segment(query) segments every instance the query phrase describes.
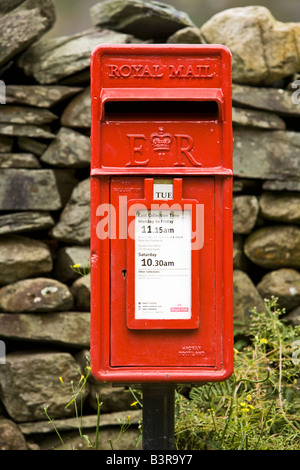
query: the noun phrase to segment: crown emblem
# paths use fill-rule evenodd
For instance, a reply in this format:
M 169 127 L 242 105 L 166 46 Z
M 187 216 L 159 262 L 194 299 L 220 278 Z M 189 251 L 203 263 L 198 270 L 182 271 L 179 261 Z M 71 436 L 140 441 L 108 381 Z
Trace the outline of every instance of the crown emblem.
M 173 140 L 173 136 L 171 133 L 165 132 L 164 131 L 163 127 L 159 127 L 157 132 L 151 134 L 150 137 L 151 143 L 155 152 L 158 152 L 163 154 L 170 151 L 170 148 Z

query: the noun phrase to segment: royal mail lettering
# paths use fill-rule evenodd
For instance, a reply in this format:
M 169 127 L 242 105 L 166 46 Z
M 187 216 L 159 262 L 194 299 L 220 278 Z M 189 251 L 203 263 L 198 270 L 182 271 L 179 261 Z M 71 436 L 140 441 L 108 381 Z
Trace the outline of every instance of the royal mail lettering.
M 132 64 L 124 64 L 120 66 L 116 65 L 109 65 L 109 78 L 129 78 L 131 77 L 136 78 L 161 78 L 164 76 L 159 65 L 154 65 L 148 66 L 150 65 Z
M 199 78 L 211 78 L 213 77 L 213 73 L 209 73 L 210 66 L 206 65 L 195 65 L 197 66 L 187 65 L 189 66 L 180 65 L 176 67 L 174 65 L 170 65 L 169 68 L 169 78 L 194 78 L 192 79 Z
M 130 78 L 137 78 L 141 79 L 146 78 L 159 79 L 165 77 L 172 79 L 172 78 L 185 79 L 200 79 L 213 78 L 214 74 L 210 70 L 210 66 L 201 64 L 191 65 L 171 65 L 163 67 L 163 66 L 156 64 L 149 65 L 137 64 L 122 64 L 121 66 L 114 64 L 108 64 L 108 74 L 109 78 L 121 78 L 125 79 Z

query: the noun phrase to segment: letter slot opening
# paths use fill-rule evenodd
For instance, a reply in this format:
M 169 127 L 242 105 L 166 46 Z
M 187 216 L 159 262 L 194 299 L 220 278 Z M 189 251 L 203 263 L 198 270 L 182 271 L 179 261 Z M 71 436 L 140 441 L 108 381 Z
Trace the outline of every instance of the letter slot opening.
M 212 100 L 206 101 L 186 101 L 180 100 L 172 101 L 165 100 L 143 101 L 134 100 L 132 101 L 105 101 L 105 120 L 109 121 L 122 120 L 164 120 L 175 119 L 188 120 L 213 121 L 220 120 L 219 113 L 218 103 Z

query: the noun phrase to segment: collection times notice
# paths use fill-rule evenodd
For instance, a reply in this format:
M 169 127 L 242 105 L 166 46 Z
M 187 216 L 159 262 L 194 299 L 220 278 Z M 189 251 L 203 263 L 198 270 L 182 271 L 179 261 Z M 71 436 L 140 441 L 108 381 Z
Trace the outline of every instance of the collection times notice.
M 171 210 L 135 210 L 135 319 L 189 319 L 191 315 L 191 211 Z

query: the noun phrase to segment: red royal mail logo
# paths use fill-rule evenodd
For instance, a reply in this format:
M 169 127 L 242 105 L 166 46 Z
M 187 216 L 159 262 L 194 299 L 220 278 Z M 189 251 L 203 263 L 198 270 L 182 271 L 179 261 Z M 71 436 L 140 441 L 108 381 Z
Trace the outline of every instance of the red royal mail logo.
M 155 152 L 160 152 L 164 153 L 170 151 L 171 144 L 173 140 L 173 135 L 170 133 L 165 133 L 163 127 L 159 127 L 158 132 L 156 133 L 151 134 L 150 138 L 153 148 Z
M 203 166 L 200 162 L 196 160 L 193 154 L 194 146 L 194 140 L 190 135 L 184 134 L 172 134 L 164 130 L 164 127 L 159 127 L 157 132 L 152 132 L 148 138 L 145 134 L 126 134 L 129 142 L 129 161 L 125 166 L 147 166 L 151 158 L 142 159 L 145 153 L 146 143 L 150 142 L 153 151 L 162 157 L 169 152 L 175 153 L 174 166 L 184 166 L 186 165 L 185 161 L 187 160 L 194 166 Z

